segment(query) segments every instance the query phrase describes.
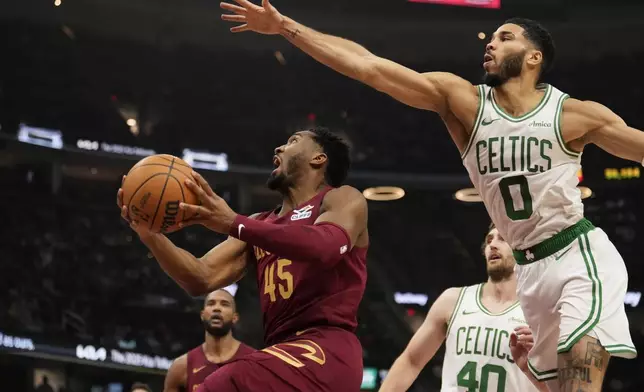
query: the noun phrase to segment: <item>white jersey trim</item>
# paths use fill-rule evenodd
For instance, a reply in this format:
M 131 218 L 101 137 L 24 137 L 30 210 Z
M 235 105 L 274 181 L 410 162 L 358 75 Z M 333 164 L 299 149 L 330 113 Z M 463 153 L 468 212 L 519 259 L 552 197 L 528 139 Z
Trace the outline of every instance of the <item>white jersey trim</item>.
M 461 158 L 464 159 L 471 148 L 472 145 L 476 138 L 476 134 L 477 134 L 484 111 L 485 102 L 486 100 L 484 87 L 481 85 L 477 86 L 479 93 L 479 103 L 474 125 L 468 141 L 468 143 L 464 151 L 461 155 Z

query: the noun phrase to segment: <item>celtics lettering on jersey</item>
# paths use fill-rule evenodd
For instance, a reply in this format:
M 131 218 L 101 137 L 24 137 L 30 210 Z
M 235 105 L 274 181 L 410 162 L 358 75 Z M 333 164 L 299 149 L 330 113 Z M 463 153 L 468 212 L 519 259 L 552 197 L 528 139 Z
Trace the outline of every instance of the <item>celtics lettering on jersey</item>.
M 458 391 L 477 392 L 481 391 L 494 392 L 530 392 L 536 390 L 529 380 L 514 363 L 509 347 L 510 335 L 516 326 L 527 325 L 518 302 L 514 303 L 503 311 L 498 313 L 491 313 L 483 304 L 481 299 L 483 284 L 462 289 L 448 326 L 442 374 L 442 385 L 441 392 L 454 392 Z
M 568 148 L 562 137 L 560 123 L 563 103 L 568 96 L 550 85 L 540 86 L 543 91 L 543 99 L 532 111 L 518 118 L 508 115 L 495 103 L 493 90 L 486 86 L 478 86 L 479 98 L 479 108 L 474 129 L 462 158 L 473 184 L 479 192 L 493 221 L 503 236 L 514 249 L 527 249 L 580 220 L 583 216 L 583 206 L 580 192 L 577 187 L 578 181 L 577 174 L 580 168 L 580 154 Z

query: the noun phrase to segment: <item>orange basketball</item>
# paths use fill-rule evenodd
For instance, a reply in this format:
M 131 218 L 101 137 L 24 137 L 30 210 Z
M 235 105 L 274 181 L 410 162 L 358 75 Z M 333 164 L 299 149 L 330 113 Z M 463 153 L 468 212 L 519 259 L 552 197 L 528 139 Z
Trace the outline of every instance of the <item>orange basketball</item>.
M 179 203 L 184 202 L 190 204 L 198 204 L 198 197 L 185 186 L 185 178 L 195 181 L 191 174 L 192 170 L 191 166 L 181 159 L 172 155 L 160 154 L 147 157 L 141 160 L 130 169 L 122 185 L 123 193 L 123 203 L 127 206 L 130 219 L 144 225 L 154 232 L 164 233 L 177 229 L 177 225 L 186 218 L 179 209 Z

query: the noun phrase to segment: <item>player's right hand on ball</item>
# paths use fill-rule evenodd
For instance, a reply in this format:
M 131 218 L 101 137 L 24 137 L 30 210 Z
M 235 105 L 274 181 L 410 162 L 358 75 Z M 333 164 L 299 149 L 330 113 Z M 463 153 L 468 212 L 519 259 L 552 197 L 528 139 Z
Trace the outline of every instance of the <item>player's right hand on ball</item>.
M 139 236 L 141 238 L 145 238 L 154 235 L 148 228 L 143 225 L 139 225 L 138 222 L 134 221 L 129 217 L 128 208 L 123 201 L 123 189 L 119 188 L 117 192 L 117 205 L 121 212 L 121 216 Z M 126 176 L 123 176 L 123 183 L 125 180 Z
M 240 24 L 231 28 L 231 32 L 253 31 L 261 34 L 272 35 L 279 34 L 282 23 L 285 17 L 279 13 L 276 8 L 272 6 L 268 0 L 262 0 L 262 5 L 258 6 L 247 0 L 234 0 L 238 5 L 224 2 L 220 3 L 222 9 L 233 12 L 235 14 L 222 14 L 221 18 L 226 21 L 240 23 Z

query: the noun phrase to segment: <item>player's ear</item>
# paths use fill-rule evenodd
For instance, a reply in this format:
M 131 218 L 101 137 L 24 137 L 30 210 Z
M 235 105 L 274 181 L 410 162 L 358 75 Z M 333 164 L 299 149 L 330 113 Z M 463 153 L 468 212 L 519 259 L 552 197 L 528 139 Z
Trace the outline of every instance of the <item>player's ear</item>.
M 319 167 L 326 163 L 328 159 L 327 155 L 324 153 L 320 152 L 316 152 L 312 159 L 310 163 L 315 167 Z
M 537 50 L 531 50 L 527 60 L 527 63 L 532 66 L 537 66 L 543 62 L 543 55 L 541 51 Z
M 239 320 L 239 315 L 236 311 L 233 315 L 232 320 L 233 324 L 236 324 Z

